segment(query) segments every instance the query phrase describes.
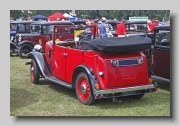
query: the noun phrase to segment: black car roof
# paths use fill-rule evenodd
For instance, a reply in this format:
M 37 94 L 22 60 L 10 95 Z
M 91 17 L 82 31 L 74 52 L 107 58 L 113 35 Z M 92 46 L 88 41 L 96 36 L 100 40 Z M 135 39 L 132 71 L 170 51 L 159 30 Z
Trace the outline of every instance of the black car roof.
M 106 20 L 106 23 L 111 24 L 119 24 L 121 22 L 118 20 Z M 102 21 L 98 21 L 99 24 L 103 22 Z
M 42 21 L 38 21 L 40 22 L 32 23 L 32 25 L 61 25 L 61 24 L 65 25 L 69 25 L 69 24 L 73 25 L 73 23 L 69 21 L 48 21 L 50 22 Z
M 73 23 L 87 23 L 84 21 L 79 21 L 75 20 L 77 21 L 70 21 Z
M 106 23 L 119 24 L 121 22 L 118 20 L 106 20 Z
M 12 22 L 16 22 L 14 20 L 10 20 L 10 24 Z
M 143 20 L 141 20 L 137 21 L 139 20 L 135 21 L 126 20 L 125 23 L 126 25 L 131 24 L 147 24 L 147 21 Z
M 39 21 L 13 21 L 11 22 L 10 20 L 10 23 L 19 24 L 29 24 L 34 23 Z
M 155 27 L 156 31 L 157 30 L 170 29 L 170 24 L 165 24 L 167 25 L 160 25 Z

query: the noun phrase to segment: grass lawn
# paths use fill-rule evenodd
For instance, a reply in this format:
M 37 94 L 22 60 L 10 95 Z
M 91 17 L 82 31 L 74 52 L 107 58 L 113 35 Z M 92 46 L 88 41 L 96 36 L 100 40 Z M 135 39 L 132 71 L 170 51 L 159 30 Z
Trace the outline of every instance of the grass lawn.
M 103 99 L 99 100 L 93 105 L 87 106 L 82 104 L 78 101 L 76 97 L 75 90 L 71 90 L 67 88 L 57 85 L 44 79 L 40 79 L 40 84 L 36 85 L 30 82 L 30 69 L 29 71 L 30 66 L 25 64 L 26 61 L 30 61 L 32 59 L 22 59 L 19 57 L 11 57 L 10 60 L 10 116 L 170 116 L 170 91 L 166 89 L 163 89 L 163 85 L 156 93 L 149 93 L 145 94 L 143 98 L 139 100 L 127 98 L 121 98 L 122 102 L 112 102 L 112 99 Z

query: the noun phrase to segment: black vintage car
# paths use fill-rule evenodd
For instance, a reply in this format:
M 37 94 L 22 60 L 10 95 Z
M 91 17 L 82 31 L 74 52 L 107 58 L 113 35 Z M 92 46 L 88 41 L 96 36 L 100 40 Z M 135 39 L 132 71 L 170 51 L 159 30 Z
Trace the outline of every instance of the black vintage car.
M 12 39 L 15 37 L 17 29 L 16 25 L 15 25 L 12 23 L 16 21 L 10 20 L 10 41 L 12 37 Z
M 12 42 L 13 42 L 15 38 L 15 35 L 16 33 L 27 34 L 25 33 L 30 33 L 31 27 L 30 29 L 30 24 L 33 23 L 38 22 L 36 21 L 10 21 L 10 30 L 11 32 L 10 33 L 14 31 L 15 34 L 14 33 L 10 38 Z
M 152 39 L 153 42 L 154 40 L 154 33 L 147 33 L 147 21 L 143 20 L 139 20 L 135 21 L 126 20 L 125 22 L 127 34 L 129 36 L 146 36 Z
M 38 21 L 10 21 L 10 56 L 17 56 L 18 54 L 16 52 L 16 45 L 14 43 L 16 34 L 18 33 L 21 34 L 29 34 L 31 29 L 30 26 L 31 23 L 34 23 Z
M 15 45 L 16 47 L 15 52 L 18 53 L 21 58 L 27 58 L 27 54 L 33 50 L 34 45 L 39 44 L 42 46 L 42 50 L 43 52 L 45 50 L 45 46 L 46 42 L 52 39 L 53 26 L 56 25 L 73 25 L 73 23 L 69 21 L 52 21 L 48 22 L 44 21 L 40 21 L 38 22 L 32 23 L 30 29 L 31 32 L 27 34 L 22 34 L 20 33 L 16 34 Z M 75 37 L 71 35 L 72 40 Z M 63 36 L 61 36 L 61 40 L 63 40 Z M 68 28 L 67 30 L 69 30 Z M 63 30 L 62 31 L 63 33 Z
M 70 21 L 75 25 L 86 25 L 86 22 L 84 21 L 80 21 L 76 20 L 74 21 Z
M 154 45 L 154 49 L 152 51 L 151 63 L 152 69 L 152 78 L 167 82 L 170 82 L 170 51 L 171 45 L 170 47 L 171 39 L 171 30 L 170 25 L 160 25 L 155 27 L 154 35 L 154 39 L 153 43 Z

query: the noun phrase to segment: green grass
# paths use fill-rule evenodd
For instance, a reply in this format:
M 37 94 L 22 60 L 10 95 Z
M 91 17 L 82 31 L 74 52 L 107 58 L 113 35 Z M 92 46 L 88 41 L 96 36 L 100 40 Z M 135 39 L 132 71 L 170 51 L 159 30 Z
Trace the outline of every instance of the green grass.
M 121 98 L 122 102 L 112 102 L 112 99 L 101 99 L 97 101 L 94 105 L 87 106 L 82 104 L 77 100 L 76 96 L 75 91 L 55 84 L 44 79 L 40 79 L 40 84 L 36 85 L 30 82 L 30 74 L 29 70 L 30 66 L 25 64 L 25 62 L 30 61 L 32 59 L 22 59 L 19 57 L 11 57 L 10 60 L 10 116 L 170 116 L 170 91 L 160 88 L 157 92 L 153 93 L 149 93 L 145 94 L 143 98 L 139 100 L 127 98 Z

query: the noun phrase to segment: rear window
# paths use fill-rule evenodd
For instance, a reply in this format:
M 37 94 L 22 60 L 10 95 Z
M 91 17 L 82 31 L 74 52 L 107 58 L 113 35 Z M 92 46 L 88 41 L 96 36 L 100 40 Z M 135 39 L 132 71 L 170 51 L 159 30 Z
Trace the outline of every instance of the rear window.
M 155 38 L 156 36 L 155 43 L 156 45 L 165 46 L 171 47 L 170 46 L 170 41 L 171 35 L 170 34 L 170 30 L 159 30 L 159 31 L 155 33 Z

